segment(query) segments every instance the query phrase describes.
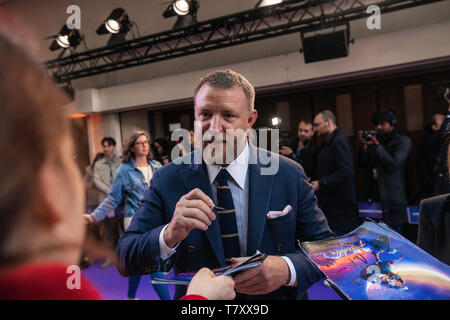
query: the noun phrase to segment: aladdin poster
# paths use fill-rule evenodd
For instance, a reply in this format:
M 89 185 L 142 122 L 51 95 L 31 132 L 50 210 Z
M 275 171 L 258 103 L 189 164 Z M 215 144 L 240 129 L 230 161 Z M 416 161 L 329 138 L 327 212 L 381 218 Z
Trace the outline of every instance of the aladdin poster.
M 347 235 L 333 239 L 301 243 L 302 248 L 326 277 L 331 286 L 342 296 L 347 299 L 364 300 L 450 300 L 450 266 L 436 259 L 391 229 L 385 224 L 381 222 L 365 221 L 362 225 Z

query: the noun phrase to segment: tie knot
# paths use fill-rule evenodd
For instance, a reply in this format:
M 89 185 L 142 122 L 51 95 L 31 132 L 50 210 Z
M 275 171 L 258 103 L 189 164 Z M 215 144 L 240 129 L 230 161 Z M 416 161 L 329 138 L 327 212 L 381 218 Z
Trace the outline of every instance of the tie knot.
M 221 170 L 218 175 L 217 174 L 216 181 L 217 181 L 219 185 L 227 185 L 228 180 L 230 176 L 230 175 L 226 169 L 221 169 Z

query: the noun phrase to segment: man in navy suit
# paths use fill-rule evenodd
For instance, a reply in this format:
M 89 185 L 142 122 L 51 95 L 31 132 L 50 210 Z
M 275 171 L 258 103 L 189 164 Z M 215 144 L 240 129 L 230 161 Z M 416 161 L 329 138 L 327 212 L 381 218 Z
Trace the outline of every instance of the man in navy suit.
M 317 205 L 317 200 L 301 166 L 294 161 L 269 151 L 257 148 L 247 140 L 246 135 L 227 135 L 231 132 L 248 133 L 259 116 L 254 108 L 254 88 L 244 77 L 230 70 L 212 72 L 202 79 L 195 90 L 194 99 L 196 125 L 200 125 L 203 138 L 201 147 L 159 170 L 154 174 L 149 191 L 135 215 L 129 228 L 122 234 L 117 247 L 120 258 L 119 270 L 125 275 L 139 275 L 174 268 L 175 273 L 196 271 L 205 266 L 214 269 L 240 260 L 237 256 L 226 262 L 224 251 L 225 242 L 216 213 L 211 208 L 217 201 L 219 185 L 216 178 L 221 170 L 227 170 L 229 176 L 227 189 L 231 192 L 241 257 L 252 255 L 258 250 L 268 255 L 261 265 L 238 274 L 235 278 L 235 288 L 238 293 L 238 299 L 296 299 L 307 298 L 307 289 L 322 277 L 310 260 L 296 247 L 299 241 L 311 241 L 333 236 L 329 228 L 325 217 Z M 185 286 L 176 286 L 175 299 L 184 294 Z M 277 170 L 272 172 L 267 158 L 278 163 Z M 209 139 L 204 138 L 212 132 Z M 197 136 L 194 143 L 199 143 Z

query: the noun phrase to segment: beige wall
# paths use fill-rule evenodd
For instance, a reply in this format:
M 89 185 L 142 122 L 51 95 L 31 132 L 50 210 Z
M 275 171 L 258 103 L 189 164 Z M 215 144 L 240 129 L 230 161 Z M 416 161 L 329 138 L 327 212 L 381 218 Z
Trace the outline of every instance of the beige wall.
M 120 114 L 121 122 L 121 129 L 123 142 L 124 141 L 129 138 L 133 132 L 138 130 L 140 131 L 142 130 L 150 134 L 149 127 L 148 115 L 147 111 L 139 110 L 137 111 L 124 112 Z
M 90 154 L 90 159 L 93 159 L 96 153 L 102 151 L 101 142 L 102 138 L 106 136 L 111 136 L 117 141 L 116 150 L 116 154 L 120 157 L 122 144 L 135 130 L 143 130 L 149 133 L 148 115 L 146 111 L 138 110 L 134 111 L 119 113 L 100 113 L 90 114 L 88 117 L 88 135 Z
M 359 39 L 355 43 L 350 45 L 350 53 L 348 57 L 307 64 L 304 63 L 303 56 L 297 52 L 260 59 L 251 60 L 239 63 L 168 76 L 117 86 L 100 89 L 87 89 L 76 92 L 76 102 L 84 112 L 93 111 L 114 111 L 143 106 L 155 105 L 174 100 L 192 98 L 193 89 L 200 77 L 211 71 L 223 68 L 230 68 L 245 75 L 255 87 L 259 87 L 280 84 L 323 77 L 337 74 L 341 74 L 436 58 L 450 55 L 450 41 L 441 41 L 448 38 L 448 30 L 450 30 L 450 21 L 442 23 L 435 24 Z M 86 98 L 86 96 L 94 95 L 90 98 Z
M 87 124 L 88 132 L 89 150 L 90 158 L 91 162 L 97 152 L 102 152 L 101 141 L 103 137 L 108 136 L 113 137 L 116 141 L 116 153 L 119 157 L 122 143 L 121 140 L 120 126 L 119 115 L 115 113 L 113 114 L 92 114 L 88 116 Z

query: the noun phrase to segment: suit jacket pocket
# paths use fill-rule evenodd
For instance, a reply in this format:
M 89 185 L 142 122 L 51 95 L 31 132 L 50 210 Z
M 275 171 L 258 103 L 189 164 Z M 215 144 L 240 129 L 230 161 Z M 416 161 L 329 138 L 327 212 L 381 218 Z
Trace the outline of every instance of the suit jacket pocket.
M 270 234 L 270 238 L 272 243 L 274 247 L 275 254 L 279 254 L 284 253 L 286 249 L 290 247 L 291 239 L 295 239 L 295 219 L 292 219 L 293 215 L 291 214 L 286 215 L 272 219 L 266 219 L 266 229 Z
M 267 219 L 269 226 L 279 226 L 279 225 L 284 223 L 289 220 L 290 214 L 288 214 L 275 218 L 271 219 Z

